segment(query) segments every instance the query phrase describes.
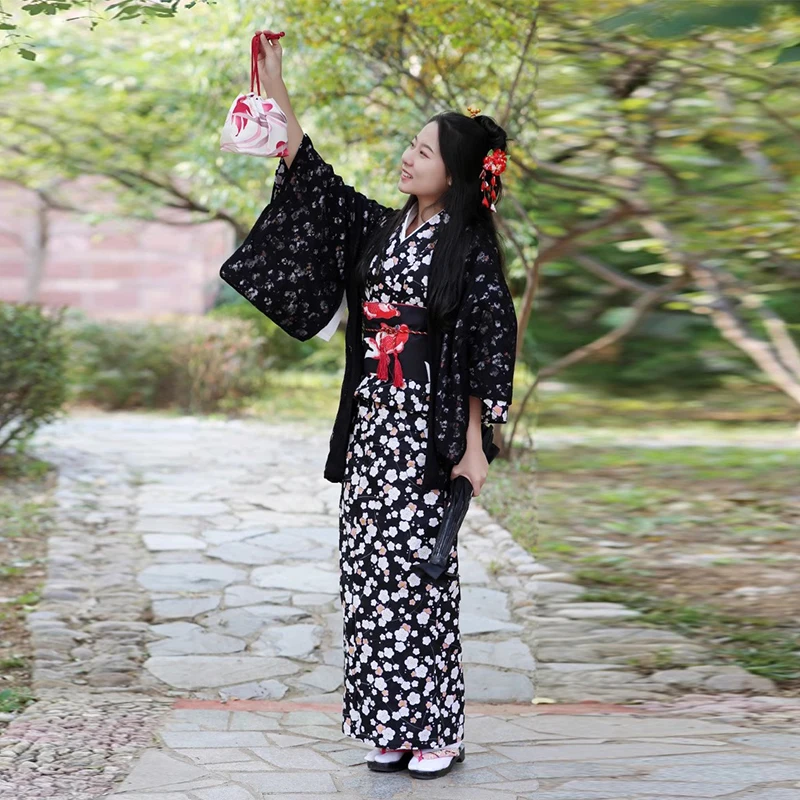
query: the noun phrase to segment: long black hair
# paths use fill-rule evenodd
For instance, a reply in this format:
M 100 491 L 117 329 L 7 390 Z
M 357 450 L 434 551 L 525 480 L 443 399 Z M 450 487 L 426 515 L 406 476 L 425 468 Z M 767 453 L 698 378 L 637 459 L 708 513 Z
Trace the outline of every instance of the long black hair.
M 427 122 L 438 122 L 439 146 L 447 177 L 453 181 L 439 200 L 449 217 L 447 224 L 439 226 L 430 268 L 426 302 L 428 313 L 444 331 L 451 327 L 462 298 L 464 263 L 472 238 L 466 234 L 477 226 L 483 228 L 493 240 L 500 254 L 501 268 L 505 268 L 504 252 L 492 211 L 483 205 L 480 178 L 484 159 L 490 149 L 507 149 L 507 133 L 492 117 L 481 115 L 473 117 L 454 111 L 445 111 L 434 115 Z M 366 283 L 370 266 L 375 256 L 382 257 L 392 233 L 402 222 L 418 198 L 412 193 L 404 206 L 388 218 L 387 222 L 373 234 L 352 274 L 359 291 Z M 501 176 L 496 176 L 497 204 L 502 194 Z

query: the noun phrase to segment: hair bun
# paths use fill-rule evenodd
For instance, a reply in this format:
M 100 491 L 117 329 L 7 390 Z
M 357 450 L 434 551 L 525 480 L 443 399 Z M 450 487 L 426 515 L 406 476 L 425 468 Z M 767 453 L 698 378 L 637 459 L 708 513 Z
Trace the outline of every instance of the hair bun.
M 487 135 L 488 144 L 487 149 L 497 149 L 506 150 L 507 146 L 507 135 L 505 131 L 492 117 L 484 115 L 478 115 L 473 118 L 485 131 Z

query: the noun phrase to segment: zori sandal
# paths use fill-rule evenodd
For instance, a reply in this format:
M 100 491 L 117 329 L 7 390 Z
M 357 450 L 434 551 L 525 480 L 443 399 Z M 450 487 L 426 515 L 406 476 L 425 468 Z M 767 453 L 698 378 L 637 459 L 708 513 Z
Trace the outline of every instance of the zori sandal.
M 385 772 L 393 772 L 405 769 L 408 765 L 414 751 L 409 748 L 398 750 L 393 750 L 382 747 L 376 747 L 364 757 L 369 769 L 374 771 Z
M 414 778 L 431 779 L 446 775 L 456 762 L 463 762 L 465 758 L 465 746 L 463 742 L 437 750 L 430 749 L 414 750 L 414 757 L 408 765 L 409 772 Z

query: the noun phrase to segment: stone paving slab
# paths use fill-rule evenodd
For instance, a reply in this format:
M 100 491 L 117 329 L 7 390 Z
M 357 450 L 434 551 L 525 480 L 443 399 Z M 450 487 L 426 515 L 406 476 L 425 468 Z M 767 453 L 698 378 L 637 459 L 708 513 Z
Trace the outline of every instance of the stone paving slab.
M 718 709 L 723 720 L 697 718 L 690 708 L 680 715 L 593 703 L 553 706 L 532 710 L 529 704 L 472 704 L 466 715 L 466 760 L 437 781 L 415 781 L 407 773 L 387 774 L 371 773 L 362 759 L 370 747 L 341 733 L 341 705 L 284 701 L 176 701 L 158 736 L 159 748 L 148 750 L 113 794 L 116 799 L 140 800 L 144 797 L 207 799 L 232 797 L 250 800 L 273 797 L 398 798 L 522 798 L 576 800 L 663 800 L 667 798 L 707 798 L 800 800 L 800 757 L 793 733 L 800 719 L 800 704 L 785 708 L 761 704 L 755 698 L 737 711 L 721 702 Z M 326 742 L 301 732 L 322 727 L 330 734 Z M 190 723 L 197 730 L 175 730 Z

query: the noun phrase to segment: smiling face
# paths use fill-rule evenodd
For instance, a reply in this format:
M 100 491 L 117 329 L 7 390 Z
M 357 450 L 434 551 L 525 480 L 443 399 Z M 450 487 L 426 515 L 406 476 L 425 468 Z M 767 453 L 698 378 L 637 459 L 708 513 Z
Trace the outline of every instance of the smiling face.
M 420 208 L 435 203 L 448 187 L 448 181 L 445 165 L 440 153 L 438 138 L 438 123 L 430 122 L 410 141 L 402 156 L 401 171 L 398 187 L 402 192 L 415 195 L 420 200 Z

